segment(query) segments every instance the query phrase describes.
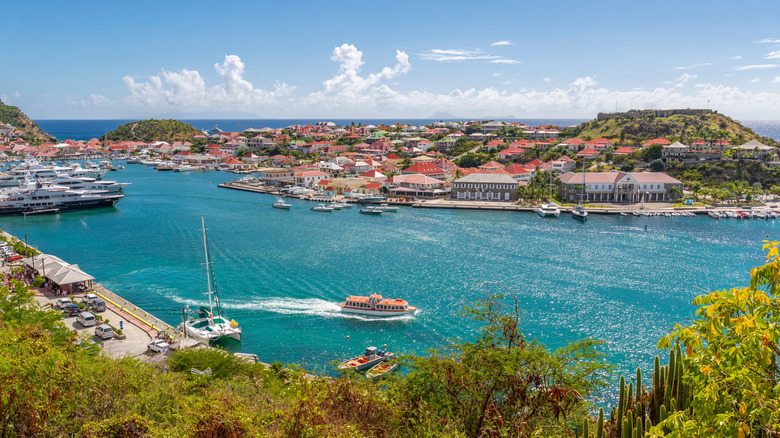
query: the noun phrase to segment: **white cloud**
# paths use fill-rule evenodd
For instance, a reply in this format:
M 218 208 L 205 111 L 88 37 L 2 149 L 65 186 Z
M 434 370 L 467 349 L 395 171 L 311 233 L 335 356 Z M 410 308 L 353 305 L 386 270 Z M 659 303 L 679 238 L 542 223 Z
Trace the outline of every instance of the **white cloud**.
M 780 83 L 780 76 L 776 76 L 771 82 L 772 83 Z
M 760 81 L 760 79 L 759 78 L 755 78 L 749 81 L 751 83 L 759 83 Z
M 764 57 L 764 59 L 780 59 L 780 51 L 774 51 L 767 53 Z
M 510 41 L 506 40 L 501 40 L 503 41 L 498 41 L 491 43 L 491 46 L 508 46 L 513 45 L 515 44 Z
M 577 89 L 581 91 L 586 89 L 586 88 L 594 86 L 598 84 L 592 76 L 586 76 L 588 77 L 577 78 L 576 80 L 569 84 L 571 88 Z
M 734 60 L 738 60 L 742 59 L 742 56 L 741 55 L 738 55 L 730 57 L 730 59 Z
M 118 116 L 127 118 L 129 109 L 145 116 L 184 114 L 188 112 L 219 113 L 227 110 L 250 112 L 258 117 L 336 118 L 423 117 L 436 111 L 445 111 L 475 117 L 481 114 L 511 113 L 539 117 L 593 117 L 597 112 L 613 110 L 616 102 L 629 102 L 636 108 L 704 107 L 709 99 L 718 111 L 739 116 L 780 117 L 776 102 L 780 101 L 780 93 L 755 92 L 717 84 L 697 84 L 693 87 L 681 87 L 677 84 L 690 84 L 699 79 L 697 75 L 685 72 L 667 85 L 651 89 L 640 88 L 614 89 L 599 85 L 594 76 L 575 77 L 567 86 L 548 89 L 551 80 L 542 77 L 544 90 L 524 89 L 508 90 L 510 83 L 506 82 L 496 87 L 441 90 L 403 89 L 394 81 L 400 81 L 412 66 L 406 53 L 397 50 L 392 64 L 372 72 L 361 72 L 365 65 L 362 52 L 349 43 L 333 49 L 331 59 L 337 66 L 332 77 L 323 80 L 321 88 L 299 93 L 295 87 L 282 83 L 268 89 L 257 88 L 245 78 L 245 65 L 238 56 L 230 55 L 214 67 L 220 78 L 216 85 L 208 84 L 198 71 L 185 69 L 175 72 L 165 71 L 147 78 L 127 76 L 123 79 L 128 88 L 129 97 L 121 101 L 111 101 L 97 94 L 81 102 L 70 101 L 100 113 L 99 109 L 112 107 Z M 506 76 L 504 72 L 495 72 L 494 77 Z M 780 75 L 771 82 L 780 83 Z M 465 107 L 470 114 L 462 113 Z
M 446 49 L 434 49 L 428 52 L 424 52 L 419 54 L 422 59 L 440 62 L 454 62 L 476 60 L 495 60 L 501 58 L 497 56 L 486 54 L 478 50 Z
M 739 71 L 758 69 L 766 69 L 773 68 L 777 67 L 777 64 L 761 64 L 759 65 L 748 65 L 736 67 L 733 69 Z
M 489 61 L 490 63 L 499 64 L 517 64 L 522 62 L 520 61 L 509 59 L 499 58 L 501 59 L 497 59 Z
M 506 80 L 501 82 L 502 85 L 509 85 L 513 82 L 510 80 Z
M 680 70 L 686 70 L 693 69 L 704 66 L 708 66 L 712 64 L 708 62 L 706 63 L 700 63 L 687 66 L 683 66 L 673 67 L 673 69 Z
M 141 82 L 135 76 L 124 76 L 123 81 L 130 92 L 126 104 L 139 107 L 153 107 L 159 110 L 175 109 L 189 111 L 209 110 L 214 111 L 251 111 L 259 105 L 269 104 L 292 93 L 295 88 L 283 83 L 276 83 L 273 92 L 256 88 L 243 78 L 244 64 L 237 55 L 226 55 L 223 63 L 213 65 L 222 80 L 222 84 L 207 88 L 203 77 L 198 71 L 183 69 L 177 73 L 163 70 L 161 74 L 152 76 Z
M 753 42 L 756 43 L 761 44 L 766 43 L 780 43 L 780 39 L 772 39 L 767 38 L 759 40 Z

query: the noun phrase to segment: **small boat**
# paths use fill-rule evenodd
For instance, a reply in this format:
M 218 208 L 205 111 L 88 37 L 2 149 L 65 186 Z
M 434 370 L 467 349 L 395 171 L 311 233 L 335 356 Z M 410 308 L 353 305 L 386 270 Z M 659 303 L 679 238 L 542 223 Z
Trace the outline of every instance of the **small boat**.
M 359 198 L 358 197 L 358 202 L 363 203 L 378 203 L 387 199 L 387 197 L 383 195 L 365 195 Z
M 715 211 L 710 211 L 709 210 L 708 215 L 714 219 L 718 220 L 721 218 L 721 214 L 719 212 Z
M 587 221 L 588 216 L 588 212 L 581 206 L 583 205 L 577 205 L 572 209 L 571 213 L 573 218 L 584 222 Z
M 350 208 L 353 206 L 349 203 L 345 202 L 336 202 L 332 205 L 336 208 L 341 209 Z
M 400 299 L 387 299 L 378 294 L 372 294 L 369 296 L 349 296 L 345 301 L 341 303 L 341 312 L 348 313 L 352 313 L 369 316 L 389 317 L 413 314 L 417 311 L 417 308 L 409 305 L 407 301 Z
M 204 344 L 209 345 L 224 338 L 230 338 L 240 342 L 242 331 L 237 322 L 228 318 L 222 308 L 214 277 L 211 271 L 211 264 L 205 230 L 205 223 L 202 217 L 202 226 L 204 250 L 206 263 L 206 281 L 208 289 L 207 296 L 209 305 L 200 307 L 197 312 L 187 312 L 188 306 L 185 310 L 185 314 L 190 313 L 187 319 L 177 327 L 180 331 Z
M 316 206 L 311 208 L 311 211 L 320 212 L 330 212 L 334 211 L 334 208 L 325 204 L 320 204 Z
M 394 354 L 390 352 L 386 352 L 384 356 L 384 361 L 379 363 L 371 368 L 366 372 L 366 377 L 375 380 L 380 378 L 398 369 L 400 365 L 395 359 Z
M 281 209 L 289 209 L 291 208 L 291 204 L 284 202 L 283 198 L 277 197 L 277 201 L 272 204 L 273 209 L 274 208 Z
M 188 165 L 184 164 L 186 165 L 180 165 L 174 168 L 173 171 L 176 172 L 190 172 L 195 170 L 195 167 Z
M 382 204 L 378 206 L 374 206 L 373 208 L 386 212 L 397 212 L 399 207 L 395 206 L 391 206 L 387 204 Z
M 555 203 L 549 203 L 547 204 L 542 204 L 540 208 L 537 211 L 538 215 L 544 218 L 549 217 L 553 217 L 558 218 L 560 215 L 560 211 L 559 206 Z
M 369 215 L 373 215 L 377 216 L 382 214 L 384 212 L 383 211 L 375 207 L 370 206 L 359 210 L 360 213 L 363 214 Z
M 384 361 L 384 352 L 372 346 L 366 349 L 363 355 L 349 359 L 341 363 L 338 368 L 341 370 L 353 370 L 357 372 L 360 372 L 370 368 Z
M 335 210 L 340 210 L 344 208 L 345 208 L 345 204 L 343 204 L 339 202 L 331 202 L 329 205 Z

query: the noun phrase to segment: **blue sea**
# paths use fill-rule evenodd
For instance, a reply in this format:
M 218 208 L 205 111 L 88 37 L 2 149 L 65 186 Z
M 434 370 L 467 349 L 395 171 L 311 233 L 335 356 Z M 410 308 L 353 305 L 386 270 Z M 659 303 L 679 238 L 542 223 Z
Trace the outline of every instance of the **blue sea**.
M 459 315 L 465 307 L 492 292 L 513 291 L 523 309 L 523 331 L 554 349 L 578 338 L 590 337 L 606 341 L 604 349 L 624 373 L 631 374 L 636 366 L 650 367 L 658 339 L 695 312 L 690 300 L 705 291 L 747 285 L 750 269 L 764 261 L 760 240 L 779 235 L 780 221 L 714 221 L 709 218 L 643 218 L 593 215 L 584 225 L 565 215 L 556 220 L 542 219 L 531 213 L 472 211 L 403 208 L 397 213 L 374 217 L 359 214 L 356 208 L 324 214 L 310 211 L 311 203 L 292 199 L 291 211 L 271 209 L 272 196 L 220 188 L 216 185 L 236 176 L 228 173 L 163 173 L 142 165 L 127 165 L 125 169 L 108 174 L 113 179 L 132 182 L 115 208 L 50 215 L 0 218 L 0 227 L 41 249 L 80 266 L 100 283 L 172 325 L 179 323 L 182 306 L 204 304 L 206 285 L 200 219 L 205 217 L 217 283 L 229 316 L 240 322 L 245 334 L 239 350 L 258 354 L 263 360 L 300 363 L 320 371 L 330 362 L 360 353 L 367 345 L 385 345 L 393 352 L 422 352 L 458 339 L 473 339 L 478 326 Z M 373 293 L 406 300 L 421 309 L 416 316 L 382 320 L 340 315 L 338 304 L 349 295 Z

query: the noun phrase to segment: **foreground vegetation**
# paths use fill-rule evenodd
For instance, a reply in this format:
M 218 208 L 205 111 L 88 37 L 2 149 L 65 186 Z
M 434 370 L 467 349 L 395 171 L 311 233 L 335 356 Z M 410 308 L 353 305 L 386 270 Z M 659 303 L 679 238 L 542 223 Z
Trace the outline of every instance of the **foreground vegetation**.
M 692 323 L 678 326 L 659 342 L 659 349 L 668 351 L 668 365 L 656 358 L 654 370 L 643 374 L 639 368 L 633 382 L 620 378 L 618 405 L 597 414 L 592 401 L 614 381 L 596 340 L 581 340 L 553 352 L 522 336 L 518 304 L 510 291 L 490 292 L 463 315 L 483 323 L 476 340 L 456 342 L 423 356 L 403 359 L 409 374 L 394 376 L 378 384 L 351 373 L 335 379 L 306 376 L 300 370 L 249 363 L 222 351 L 187 351 L 174 354 L 166 361 L 113 360 L 102 356 L 98 345 L 79 339 L 66 328 L 59 314 L 34 305 L 29 291 L 18 282 L 0 288 L 0 380 L 0 437 L 78 436 L 93 437 L 139 437 L 348 436 L 574 436 L 607 437 L 664 436 L 776 437 L 780 435 L 780 392 L 778 363 L 780 263 L 777 242 L 766 242 L 767 263 L 750 271 L 750 286 L 701 295 L 693 303 L 699 307 Z M 190 369 L 211 369 L 211 375 L 190 374 Z

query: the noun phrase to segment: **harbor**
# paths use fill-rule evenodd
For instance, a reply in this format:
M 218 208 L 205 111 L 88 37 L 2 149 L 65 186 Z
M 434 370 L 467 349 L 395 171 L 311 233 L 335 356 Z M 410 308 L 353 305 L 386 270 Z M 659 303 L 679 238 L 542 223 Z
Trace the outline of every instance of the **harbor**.
M 398 212 L 374 218 L 356 213 L 356 208 L 321 215 L 309 210 L 318 203 L 285 196 L 290 210 L 273 209 L 274 195 L 218 187 L 231 176 L 223 172 L 159 172 L 145 166 L 129 165 L 117 174 L 132 184 L 125 189 L 125 198 L 113 208 L 56 214 L 4 217 L 2 228 L 45 253 L 54 254 L 93 276 L 99 285 L 123 298 L 106 297 L 143 319 L 176 327 L 182 321 L 181 308 L 207 305 L 201 217 L 205 218 L 214 270 L 220 289 L 221 304 L 243 329 L 242 342 L 228 349 L 257 355 L 265 362 L 299 363 L 314 371 L 324 370 L 331 361 L 351 357 L 373 344 L 401 354 L 407 351 L 423 352 L 454 337 L 469 337 L 475 325 L 459 316 L 462 307 L 483 294 L 480 284 L 489 278 L 505 284 L 517 293 L 528 316 L 523 319 L 523 332 L 554 347 L 584 336 L 613 340 L 605 346 L 611 361 L 628 372 L 642 360 L 651 361 L 655 340 L 677 321 L 686 317 L 692 299 L 704 288 L 719 288 L 742 281 L 740 274 L 763 259 L 757 243 L 778 228 L 778 220 L 715 220 L 703 215 L 681 219 L 593 214 L 586 224 L 566 218 L 544 219 L 534 214 L 471 209 L 400 207 Z M 338 305 L 351 295 L 371 294 L 402 298 L 420 309 L 415 315 L 381 320 L 341 314 Z M 672 256 L 675 263 L 658 263 Z

